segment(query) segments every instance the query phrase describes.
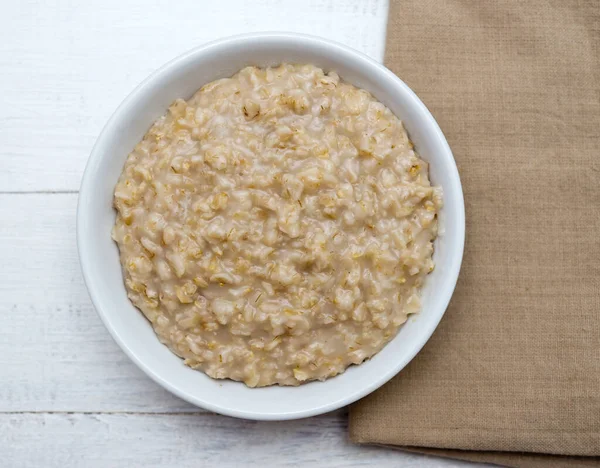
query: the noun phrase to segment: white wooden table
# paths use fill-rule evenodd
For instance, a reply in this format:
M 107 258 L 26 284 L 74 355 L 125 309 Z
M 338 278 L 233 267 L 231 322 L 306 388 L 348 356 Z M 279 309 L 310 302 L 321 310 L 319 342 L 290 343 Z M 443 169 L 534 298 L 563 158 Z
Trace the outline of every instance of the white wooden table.
M 79 272 L 75 239 L 75 211 L 80 178 L 91 147 L 108 117 L 135 85 L 163 63 L 190 48 L 222 36 L 258 30 L 284 30 L 310 33 L 338 40 L 381 60 L 383 56 L 387 0 L 254 0 L 205 1 L 201 0 L 93 0 L 81 3 L 72 0 L 3 2 L 0 20 L 0 318 L 0 467 L 40 466 L 51 467 L 173 466 L 308 465 L 331 466 L 458 466 L 464 464 L 380 448 L 352 446 L 347 439 L 346 410 L 314 418 L 281 423 L 261 423 L 237 420 L 204 412 L 167 393 L 134 366 L 111 339 L 92 307 Z

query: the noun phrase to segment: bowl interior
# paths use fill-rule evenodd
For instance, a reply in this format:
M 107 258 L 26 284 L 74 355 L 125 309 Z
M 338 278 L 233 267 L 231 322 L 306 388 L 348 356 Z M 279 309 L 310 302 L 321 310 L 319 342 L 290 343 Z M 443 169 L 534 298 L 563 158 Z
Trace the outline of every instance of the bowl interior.
M 101 134 L 89 160 L 82 184 L 78 212 L 78 240 L 83 273 L 95 306 L 112 335 L 129 356 L 152 378 L 182 398 L 210 410 L 234 416 L 258 419 L 285 419 L 309 416 L 338 408 L 367 394 L 390 379 L 412 359 L 432 333 L 444 313 L 453 290 L 460 266 L 464 236 L 464 212 L 461 187 L 452 154 L 436 123 L 415 95 L 399 80 L 383 67 L 360 53 L 324 40 L 302 36 L 273 34 L 232 38 L 196 49 L 167 64 L 138 87 L 117 110 Z M 312 63 L 326 70 L 334 70 L 346 81 L 368 90 L 395 113 L 403 121 L 422 158 L 430 163 L 430 175 L 434 184 L 443 186 L 445 204 L 441 218 L 441 233 L 435 244 L 436 269 L 427 279 L 423 292 L 423 308 L 421 313 L 410 318 L 397 335 L 381 352 L 360 366 L 352 366 L 343 374 L 323 382 L 314 382 L 298 387 L 273 387 L 250 389 L 241 383 L 215 380 L 184 366 L 183 362 L 158 341 L 149 323 L 129 301 L 124 288 L 117 248 L 110 235 L 115 218 L 112 202 L 113 190 L 128 154 L 152 124 L 176 98 L 188 98 L 205 83 L 232 75 L 246 65 L 271 66 L 282 62 Z

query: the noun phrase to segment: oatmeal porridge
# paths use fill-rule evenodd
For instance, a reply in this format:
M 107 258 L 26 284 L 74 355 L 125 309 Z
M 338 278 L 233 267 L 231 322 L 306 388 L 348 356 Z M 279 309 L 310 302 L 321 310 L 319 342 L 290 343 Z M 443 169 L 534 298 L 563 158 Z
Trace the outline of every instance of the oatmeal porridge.
M 441 190 L 430 185 L 427 165 L 415 152 L 399 118 L 367 92 L 342 81 L 337 74 L 308 65 L 282 65 L 273 69 L 245 68 L 232 77 L 206 84 L 189 101 L 176 100 L 165 115 L 158 119 L 128 157 L 114 194 L 117 217 L 112 236 L 118 245 L 129 299 L 147 316 L 160 340 L 190 366 L 218 379 L 227 378 L 245 382 L 248 386 L 291 385 L 334 376 L 376 354 L 392 339 L 410 314 L 420 311 L 419 289 L 432 268 L 433 241 L 437 232 L 437 213 L 441 205 Z

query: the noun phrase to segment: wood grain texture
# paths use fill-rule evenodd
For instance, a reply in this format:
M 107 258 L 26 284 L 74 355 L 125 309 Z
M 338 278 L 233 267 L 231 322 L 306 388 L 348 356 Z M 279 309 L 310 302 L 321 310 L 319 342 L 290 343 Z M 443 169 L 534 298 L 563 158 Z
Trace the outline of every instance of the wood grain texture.
M 349 443 L 346 437 L 346 420 L 344 415 L 326 415 L 299 421 L 281 422 L 262 422 L 242 421 L 210 414 L 165 415 L 147 414 L 31 414 L 24 415 L 0 414 L 0 451 L 3 460 L 11 460 L 11 468 L 45 466 L 65 468 L 83 466 L 87 468 L 124 467 L 236 467 L 241 466 L 274 467 L 289 466 L 352 467 L 368 466 L 387 467 L 413 467 L 450 468 L 466 465 L 459 462 L 433 458 L 381 448 L 356 446 Z
M 78 262 L 75 231 L 76 194 L 0 194 L 0 257 L 3 261 L 2 280 L 0 284 L 0 318 L 11 325 L 0 327 L 0 411 L 136 411 L 151 412 L 198 411 L 194 407 L 173 396 L 146 377 L 125 355 L 114 342 L 93 309 L 84 285 Z
M 87 157 L 99 132 L 116 107 L 135 86 L 158 67 L 189 49 L 215 39 L 239 33 L 270 30 L 302 32 L 326 37 L 349 45 L 379 60 L 383 57 L 387 0 L 316 0 L 304 2 L 293 0 L 176 0 L 90 0 L 81 5 L 71 0 L 46 1 L 15 1 L 4 5 L 0 17 L 0 88 L 11 91 L 0 93 L 0 192 L 77 190 Z

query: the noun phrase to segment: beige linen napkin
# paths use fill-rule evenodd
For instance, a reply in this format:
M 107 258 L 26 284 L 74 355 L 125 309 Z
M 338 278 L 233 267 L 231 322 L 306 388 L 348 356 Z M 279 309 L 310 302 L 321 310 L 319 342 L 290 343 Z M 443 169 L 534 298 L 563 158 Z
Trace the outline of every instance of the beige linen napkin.
M 464 262 L 454 298 L 436 333 L 413 362 L 386 386 L 353 406 L 350 413 L 350 435 L 354 442 L 393 445 L 418 451 L 515 466 L 600 466 L 600 448 L 600 1 L 391 0 L 387 37 L 386 65 L 405 81 L 425 102 L 442 127 L 456 158 L 463 184 L 467 211 L 467 239 Z

